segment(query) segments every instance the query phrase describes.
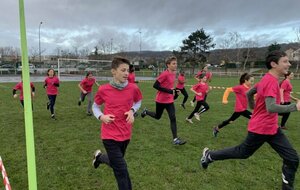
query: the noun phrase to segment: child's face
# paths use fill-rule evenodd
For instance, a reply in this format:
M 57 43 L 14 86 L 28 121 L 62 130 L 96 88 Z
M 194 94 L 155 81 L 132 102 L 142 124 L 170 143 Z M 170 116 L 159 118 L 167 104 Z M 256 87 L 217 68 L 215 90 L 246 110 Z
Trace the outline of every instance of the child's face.
M 172 60 L 169 65 L 168 63 L 167 65 L 168 69 L 173 72 L 175 72 L 177 69 L 177 61 L 176 60 Z
M 124 63 L 125 64 L 120 64 L 118 68 L 116 69 L 112 69 L 111 71 L 113 75 L 115 81 L 121 83 L 125 83 L 127 81 L 129 72 L 129 65 Z
M 206 82 L 207 81 L 207 77 L 205 75 L 201 80 L 201 82 Z
M 48 75 L 51 77 L 55 76 L 54 75 L 54 71 L 51 69 L 50 71 L 49 69 Z
M 89 74 L 87 78 L 90 79 L 94 78 L 93 77 L 93 74 Z
M 254 77 L 250 77 L 249 80 L 245 80 L 245 85 L 249 87 L 253 85 L 254 83 Z
M 277 64 L 274 64 L 273 69 L 277 70 L 275 71 L 280 75 L 278 76 L 282 76 L 284 75 L 288 72 L 289 68 L 291 65 L 287 56 L 283 57 L 281 57 L 278 62 Z

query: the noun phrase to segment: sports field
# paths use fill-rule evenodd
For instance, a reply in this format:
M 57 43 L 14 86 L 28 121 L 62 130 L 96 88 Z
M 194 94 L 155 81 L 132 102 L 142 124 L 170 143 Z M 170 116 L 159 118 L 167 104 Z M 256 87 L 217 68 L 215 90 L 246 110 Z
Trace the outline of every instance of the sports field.
M 194 124 L 187 123 L 185 119 L 193 109 L 189 103 L 193 96 L 188 87 L 186 87 L 190 96 L 186 105 L 186 110 L 180 107 L 182 96 L 175 101 L 178 131 L 178 135 L 187 141 L 187 145 L 179 146 L 173 146 L 172 141 L 169 120 L 166 111 L 158 122 L 148 116 L 144 118 L 137 117 L 134 125 L 133 136 L 126 153 L 126 158 L 133 186 L 137 190 L 221 190 L 266 190 L 281 189 L 281 169 L 282 159 L 266 144 L 247 160 L 229 160 L 212 163 L 206 171 L 199 167 L 199 158 L 205 145 L 211 149 L 218 149 L 239 144 L 246 137 L 248 119 L 240 118 L 234 123 L 223 128 L 216 139 L 212 134 L 212 127 L 227 118 L 233 113 L 234 99 L 234 94 L 230 95 L 228 104 L 223 106 L 221 102 L 224 89 L 213 89 L 208 96 L 207 101 L 211 109 L 203 114 L 200 122 L 193 118 Z M 110 190 L 118 188 L 112 170 L 105 165 L 101 165 L 97 170 L 92 167 L 93 152 L 97 149 L 104 149 L 99 137 L 100 122 L 94 117 L 86 116 L 86 101 L 79 107 L 77 103 L 79 93 L 78 82 L 61 82 L 55 107 L 57 120 L 50 119 L 50 114 L 46 107 L 47 97 L 41 83 L 35 83 L 36 89 L 36 95 L 33 101 L 34 111 L 33 115 L 35 139 L 37 174 L 38 190 L 90 190 L 95 189 Z M 12 98 L 12 88 L 17 83 L 0 83 L 0 152 L 13 190 L 21 190 L 28 189 L 27 176 L 25 135 L 23 111 L 18 99 Z M 292 113 L 287 124 L 288 130 L 284 131 L 296 150 L 300 153 L 300 113 Z M 143 94 L 142 108 L 146 107 L 150 110 L 155 110 L 154 100 L 156 91 L 152 87 L 153 82 L 142 82 L 138 84 Z M 209 85 L 231 87 L 238 83 L 238 78 L 219 78 L 215 77 Z M 295 93 L 300 91 L 300 80 L 292 80 Z M 295 183 L 295 189 L 300 189 L 300 176 L 298 172 Z M 189 79 L 188 84 L 193 84 L 195 79 Z M 1 181 L 0 189 L 4 189 Z M 294 95 L 300 98 L 300 93 Z M 255 82 L 259 81 L 256 77 Z

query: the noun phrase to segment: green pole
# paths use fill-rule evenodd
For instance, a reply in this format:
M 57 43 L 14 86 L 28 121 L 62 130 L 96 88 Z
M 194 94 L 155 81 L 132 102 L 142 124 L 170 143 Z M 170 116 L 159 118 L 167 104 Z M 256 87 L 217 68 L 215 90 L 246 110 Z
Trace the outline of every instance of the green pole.
M 27 43 L 26 32 L 25 19 L 24 6 L 24 2 L 23 0 L 19 0 L 20 28 L 20 32 L 22 59 L 22 78 L 23 82 L 24 100 L 24 114 L 25 122 L 26 144 L 27 159 L 28 177 L 28 184 L 29 190 L 37 190 L 36 164 L 35 161 L 35 150 L 34 141 L 33 122 L 32 112 L 31 93 L 30 80 L 29 69 L 28 56 Z

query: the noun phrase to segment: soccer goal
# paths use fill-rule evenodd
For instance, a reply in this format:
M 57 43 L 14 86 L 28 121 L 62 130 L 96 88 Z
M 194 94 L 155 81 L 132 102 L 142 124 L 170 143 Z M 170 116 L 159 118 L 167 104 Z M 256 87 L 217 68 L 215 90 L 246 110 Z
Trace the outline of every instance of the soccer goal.
M 79 59 L 59 58 L 57 61 L 57 68 L 55 68 L 55 66 L 56 65 L 50 66 L 56 70 L 59 78 L 62 76 L 73 76 L 80 75 L 80 76 L 84 75 L 88 72 L 92 72 L 94 76 L 102 76 L 104 77 L 111 76 L 110 70 L 111 68 L 111 60 L 97 60 Z

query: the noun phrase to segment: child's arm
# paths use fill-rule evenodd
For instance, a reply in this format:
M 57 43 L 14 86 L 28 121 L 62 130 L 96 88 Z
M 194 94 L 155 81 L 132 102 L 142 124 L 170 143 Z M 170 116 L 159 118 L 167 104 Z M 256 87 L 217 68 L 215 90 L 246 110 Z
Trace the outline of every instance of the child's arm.
M 254 97 L 254 96 L 257 92 L 257 91 L 256 87 L 254 87 L 250 89 L 246 94 L 248 102 L 249 107 L 252 109 L 254 109 L 255 104 Z
M 228 102 L 228 97 L 231 92 L 233 92 L 233 91 L 232 87 L 229 87 L 228 89 L 227 87 L 223 95 L 222 102 L 223 104 L 227 104 Z
M 285 113 L 297 111 L 298 109 L 297 107 L 299 103 L 299 109 L 300 107 L 300 103 L 298 100 L 297 104 L 293 103 L 288 105 L 282 105 L 276 104 L 276 99 L 273 97 L 266 97 L 265 100 L 266 108 L 268 112 L 273 113 Z
M 87 93 L 82 87 L 80 82 L 78 85 L 78 86 L 81 91 L 85 94 Z
M 13 89 L 13 97 L 16 98 L 17 98 L 18 95 L 16 93 L 16 89 Z
M 101 105 L 97 105 L 94 101 L 94 103 L 92 107 L 93 113 L 96 118 L 107 124 L 112 122 L 113 121 L 114 121 L 115 116 L 110 114 L 104 115 L 100 108 Z
M 177 92 L 173 89 L 169 89 L 161 87 L 160 82 L 157 80 L 156 80 L 153 86 L 153 88 L 157 89 L 159 91 L 165 92 L 170 94 L 174 94 Z

